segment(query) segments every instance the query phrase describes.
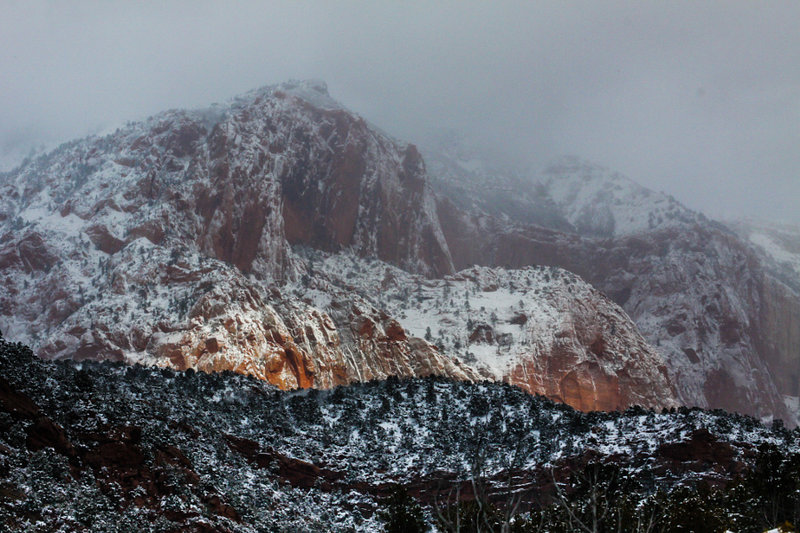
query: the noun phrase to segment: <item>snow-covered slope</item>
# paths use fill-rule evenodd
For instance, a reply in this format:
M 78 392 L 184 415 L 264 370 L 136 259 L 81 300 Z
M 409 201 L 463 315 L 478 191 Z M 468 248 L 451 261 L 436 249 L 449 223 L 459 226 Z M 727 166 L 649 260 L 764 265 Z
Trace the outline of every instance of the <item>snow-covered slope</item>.
M 5 201 L 0 215 L 5 227 L 18 233 L 57 232 L 61 240 L 75 239 L 82 231 L 105 253 L 114 253 L 139 236 L 155 243 L 180 241 L 205 254 L 228 262 L 259 277 L 279 280 L 292 276 L 286 244 L 303 243 L 335 251 L 346 246 L 363 255 L 374 255 L 426 274 L 439 274 L 453 270 L 435 218 L 433 198 L 425 184 L 423 164 L 413 145 L 402 146 L 369 128 L 361 118 L 336 105 L 319 82 L 297 82 L 257 90 L 233 100 L 228 106 L 195 111 L 169 111 L 100 138 L 89 138 L 66 144 L 5 176 L 0 184 Z M 399 242 L 397 226 L 406 228 L 405 239 Z
M 754 245 L 772 264 L 772 268 L 779 274 L 784 274 L 786 282 L 800 287 L 800 227 L 790 224 L 774 223 L 752 219 L 733 220 L 724 222 L 744 238 Z
M 674 393 L 667 378 L 663 360 L 644 340 L 623 310 L 577 276 L 561 269 L 546 267 L 531 267 L 515 270 L 475 267 L 435 280 L 424 279 L 378 261 L 365 264 L 354 257 L 341 255 L 325 257 L 312 253 L 316 271 L 341 283 L 347 283 L 373 300 L 374 304 L 396 318 L 410 335 L 426 339 L 444 353 L 455 357 L 466 367 L 474 368 L 482 378 L 517 385 L 528 391 L 545 395 L 584 410 L 614 410 L 629 405 L 668 406 L 673 404 Z
M 492 502 L 503 510 L 516 500 L 522 502 L 517 519 L 550 507 L 556 481 L 574 498 L 576 510 L 583 504 L 578 488 L 582 474 L 600 466 L 612 473 L 611 479 L 629 480 L 624 491 L 611 492 L 609 502 L 628 502 L 638 506 L 656 497 L 662 510 L 675 495 L 674 507 L 693 508 L 711 498 L 696 499 L 695 487 L 705 481 L 718 487 L 758 468 L 757 450 L 771 451 L 771 477 L 759 477 L 775 484 L 785 465 L 797 472 L 798 435 L 779 426 L 765 427 L 752 419 L 725 413 L 683 409 L 659 413 L 639 408 L 609 413 L 582 413 L 507 385 L 464 383 L 435 378 L 374 382 L 326 391 L 279 391 L 265 382 L 229 373 L 206 374 L 105 363 L 36 360 L 25 348 L 0 341 L 0 522 L 7 531 L 284 531 L 288 532 L 381 531 L 384 499 L 400 484 L 422 504 L 428 522 L 436 518 L 435 506 L 449 506 L 459 494 L 465 502 L 475 499 L 476 487 L 485 487 Z M 733 506 L 732 518 L 757 517 L 769 503 L 753 498 L 745 510 Z M 677 517 L 661 511 L 652 517 L 666 526 Z M 537 516 L 531 514 L 529 527 L 534 532 Z M 547 530 L 565 532 L 575 530 L 562 527 Z
M 231 369 L 256 375 L 285 387 L 324 386 L 395 375 L 442 374 L 465 380 L 471 376 L 424 343 L 413 344 L 394 321 L 358 297 L 340 291 L 329 294 L 336 311 L 329 314 L 303 302 L 296 294 L 283 294 L 281 285 L 301 275 L 292 258 L 291 244 L 306 244 L 333 251 L 345 248 L 361 256 L 378 256 L 413 271 L 430 275 L 453 270 L 435 215 L 433 198 L 425 183 L 423 165 L 413 146 L 402 146 L 369 128 L 364 121 L 333 102 L 320 82 L 295 82 L 256 90 L 221 106 L 195 111 L 168 111 L 105 136 L 74 141 L 29 162 L 0 179 L 0 269 L 4 290 L 0 296 L 0 328 L 8 337 L 29 343 L 45 357 L 103 358 L 212 370 Z M 351 322 L 374 316 L 375 329 L 350 336 Z
M 797 381 L 799 319 L 800 294 L 781 281 L 749 242 L 738 237 L 726 227 L 684 207 L 666 195 L 647 190 L 627 178 L 575 158 L 562 158 L 542 172 L 531 171 L 526 179 L 517 171 L 498 173 L 499 164 L 472 162 L 467 170 L 458 171 L 457 150 L 450 147 L 432 158 L 451 161 L 449 167 L 431 166 L 431 180 L 436 190 L 460 190 L 460 196 L 439 201 L 439 218 L 457 269 L 475 264 L 517 267 L 534 264 L 559 266 L 576 273 L 607 294 L 627 311 L 647 339 L 663 356 L 680 401 L 689 405 L 724 408 L 765 416 L 777 416 L 792 420 L 785 408 L 782 394 L 800 395 L 792 383 Z M 505 196 L 483 196 L 476 187 L 485 179 L 497 190 L 509 189 Z
M 663 194 L 654 192 L 617 173 L 574 157 L 564 157 L 546 168 L 539 185 L 580 235 L 598 237 L 617 237 L 640 234 L 705 221 L 704 217 L 685 208 L 673 198 Z
M 646 233 L 706 221 L 704 216 L 686 208 L 670 196 L 647 189 L 625 176 L 574 156 L 563 156 L 541 170 L 509 161 L 508 157 L 471 146 L 455 133 L 435 137 L 423 150 L 434 189 L 463 210 L 495 216 L 504 221 L 537 225 L 545 228 L 597 238 L 612 238 Z
M 353 284 L 346 276 L 327 276 L 292 248 L 314 249 L 326 257 L 346 254 L 366 269 L 394 269 L 396 281 L 380 290 L 401 297 L 429 279 L 454 273 L 454 266 L 417 148 L 390 139 L 332 100 L 321 82 L 295 82 L 256 90 L 220 106 L 194 111 L 168 111 L 105 136 L 73 141 L 0 177 L 0 195 L 9 200 L 0 206 L 0 273 L 5 290 L 0 296 L 0 328 L 7 337 L 31 344 L 39 355 L 49 358 L 102 358 L 211 371 L 228 369 L 256 376 L 285 388 L 324 387 L 385 377 L 439 375 L 465 380 L 485 378 L 509 380 L 583 408 L 620 408 L 636 402 L 650 406 L 672 405 L 673 397 L 657 358 L 619 310 L 578 281 L 568 290 L 565 273 L 548 280 L 538 270 L 461 273 L 500 280 L 500 293 L 529 278 L 541 292 L 557 294 L 547 302 L 548 322 L 530 321 L 523 329 L 529 351 L 523 365 L 514 349 L 506 355 L 505 332 L 482 330 L 485 339 L 466 351 L 448 340 L 437 350 L 419 322 L 397 322 L 412 309 L 376 296 L 368 278 Z M 456 321 L 448 339 L 475 333 Z M 530 293 L 523 307 L 537 313 L 537 294 Z M 465 290 L 480 282 L 452 279 Z M 499 359 L 487 355 L 497 349 L 495 337 L 501 342 Z M 447 325 L 431 318 L 433 330 Z M 480 365 L 469 357 L 483 352 Z M 507 313 L 506 301 L 495 312 Z M 474 320 L 489 321 L 482 311 Z

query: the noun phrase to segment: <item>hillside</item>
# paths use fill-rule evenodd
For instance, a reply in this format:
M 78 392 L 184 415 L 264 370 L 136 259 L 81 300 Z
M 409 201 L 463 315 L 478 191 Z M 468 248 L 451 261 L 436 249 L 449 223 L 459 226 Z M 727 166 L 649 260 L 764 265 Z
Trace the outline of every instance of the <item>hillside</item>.
M 553 267 L 530 267 L 514 270 L 498 268 L 474 267 L 434 280 L 422 278 L 378 261 L 365 263 L 352 256 L 329 256 L 306 249 L 306 260 L 313 265 L 315 278 L 309 288 L 324 287 L 320 279 L 331 280 L 371 299 L 377 307 L 390 313 L 410 336 L 425 340 L 460 363 L 463 368 L 471 368 L 480 379 L 509 383 L 587 411 L 623 409 L 633 404 L 660 408 L 675 406 L 675 394 L 660 355 L 648 345 L 622 309 L 574 274 Z M 318 298 L 325 307 L 324 295 L 306 289 L 298 293 Z
M 109 362 L 41 361 L 23 346 L 0 341 L 0 524 L 11 530 L 44 531 L 376 531 L 382 526 L 386 499 L 401 486 L 419 503 L 426 521 L 438 520 L 436 510 L 484 498 L 500 516 L 513 504 L 518 531 L 535 531 L 537 520 L 548 520 L 552 531 L 565 531 L 562 503 L 583 507 L 582 488 L 589 479 L 597 490 L 616 490 L 611 516 L 630 521 L 619 502 L 643 502 L 662 529 L 690 520 L 730 527 L 792 520 L 790 501 L 780 503 L 777 515 L 765 523 L 760 510 L 773 500 L 749 484 L 732 480 L 752 470 L 760 480 L 768 473 L 776 491 L 800 473 L 794 466 L 800 441 L 780 425 L 767 428 L 751 418 L 695 409 L 658 413 L 637 408 L 622 412 L 586 414 L 507 385 L 462 383 L 436 378 L 374 382 L 326 391 L 281 391 L 265 382 L 229 372 L 209 374 L 123 365 Z M 764 458 L 770 458 L 773 470 L 765 470 Z
M 328 387 L 390 376 L 415 377 L 437 374 L 464 380 L 489 379 L 511 382 L 582 408 L 623 408 L 636 402 L 655 407 L 677 403 L 782 418 L 792 425 L 797 384 L 796 317 L 800 315 L 800 289 L 749 239 L 625 177 L 576 158 L 562 158 L 538 173 L 489 160 L 452 142 L 441 152 L 429 152 L 430 169 L 415 146 L 392 139 L 332 99 L 322 81 L 267 86 L 208 109 L 165 112 L 105 136 L 76 140 L 0 176 L 0 192 L 7 200 L 0 208 L 0 275 L 7 290 L 0 297 L 0 328 L 7 337 L 28 343 L 43 358 L 105 359 L 211 371 L 230 370 L 257 376 L 281 387 Z M 485 301 L 459 315 L 413 302 L 420 285 L 441 291 L 454 282 Z M 357 258 L 349 278 L 307 262 L 307 249 L 332 258 Z M 523 316 L 557 317 L 536 330 Z M 470 278 L 500 279 L 497 291 L 473 287 L 484 283 Z M 529 275 L 541 266 L 564 268 L 550 277 Z M 522 299 L 511 295 L 530 280 L 532 289 Z

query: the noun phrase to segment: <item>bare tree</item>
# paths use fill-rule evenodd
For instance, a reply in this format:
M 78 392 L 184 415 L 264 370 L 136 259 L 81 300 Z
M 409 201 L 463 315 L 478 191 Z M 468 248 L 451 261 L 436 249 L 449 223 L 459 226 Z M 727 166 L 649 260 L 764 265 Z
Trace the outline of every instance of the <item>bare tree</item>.
M 530 439 L 518 439 L 509 454 L 500 454 L 499 465 L 498 483 L 491 487 L 491 473 L 488 463 L 490 445 L 486 426 L 482 423 L 471 427 L 470 447 L 468 453 L 468 468 L 463 479 L 458 480 L 455 487 L 451 486 L 445 495 L 438 489 L 434 502 L 434 509 L 437 520 L 442 528 L 451 533 L 459 533 L 469 528 L 479 533 L 510 533 L 512 522 L 522 502 L 525 491 L 516 490 L 514 472 L 522 467 L 530 448 Z M 463 483 L 468 483 L 472 491 L 473 500 L 469 503 L 475 508 L 470 510 L 471 520 L 466 524 L 463 516 L 462 489 Z M 493 488 L 494 495 L 504 495 L 505 501 L 501 511 L 491 503 Z

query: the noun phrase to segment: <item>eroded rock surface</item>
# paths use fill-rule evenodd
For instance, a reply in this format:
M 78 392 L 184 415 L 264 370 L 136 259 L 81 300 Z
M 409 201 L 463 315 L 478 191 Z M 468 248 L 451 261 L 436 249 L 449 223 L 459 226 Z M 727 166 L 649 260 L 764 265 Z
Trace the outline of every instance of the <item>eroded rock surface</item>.
M 469 224 L 454 234 L 449 224 L 460 215 L 444 216 L 427 182 L 424 162 L 416 147 L 392 140 L 331 99 L 322 83 L 297 82 L 258 90 L 224 105 L 197 111 L 169 111 L 106 136 L 71 142 L 1 177 L 0 193 L 9 200 L 0 223 L 0 273 L 5 291 L 0 297 L 0 328 L 7 337 L 29 343 L 45 358 L 106 359 L 212 372 L 228 370 L 253 375 L 284 388 L 331 386 L 386 377 L 441 375 L 461 380 L 502 379 L 584 409 L 618 409 L 634 403 L 657 407 L 673 404 L 674 396 L 657 354 L 645 344 L 624 313 L 584 285 L 580 296 L 554 286 L 560 296 L 547 302 L 559 318 L 544 325 L 524 317 L 539 304 L 531 293 L 513 319 L 529 338 L 527 356 L 517 358 L 515 332 L 486 330 L 483 340 L 466 349 L 475 328 L 456 322 L 434 326 L 462 344 L 438 343 L 404 319 L 409 294 L 427 280 L 455 274 L 453 250 L 464 267 L 464 249 L 480 251 L 486 235 L 472 241 Z M 315 250 L 324 258 L 351 257 L 367 271 L 377 265 L 395 273 L 369 285 L 358 272 L 349 277 L 320 268 L 301 250 Z M 502 364 L 470 355 L 481 350 L 501 353 Z M 516 274 L 484 272 L 479 276 L 497 276 L 501 285 Z M 469 272 L 451 282 L 468 285 Z M 388 293 L 395 294 L 400 307 L 385 300 Z M 537 280 L 544 291 L 549 281 Z M 473 321 L 483 316 L 477 307 Z

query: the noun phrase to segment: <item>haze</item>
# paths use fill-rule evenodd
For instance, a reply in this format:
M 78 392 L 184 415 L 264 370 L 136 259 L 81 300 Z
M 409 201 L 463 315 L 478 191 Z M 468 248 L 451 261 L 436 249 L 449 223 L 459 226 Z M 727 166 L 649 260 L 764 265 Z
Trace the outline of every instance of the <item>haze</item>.
M 97 132 L 173 107 L 201 107 L 260 86 L 292 79 L 323 78 L 333 97 L 392 134 L 416 143 L 436 128 L 456 129 L 477 142 L 540 166 L 561 154 L 575 154 L 622 172 L 644 185 L 670 193 L 686 204 L 717 217 L 749 216 L 800 223 L 800 40 L 800 4 L 796 2 L 412 2 L 192 2 L 3 2 L 0 8 L 0 163 L 7 170 L 32 149 Z

